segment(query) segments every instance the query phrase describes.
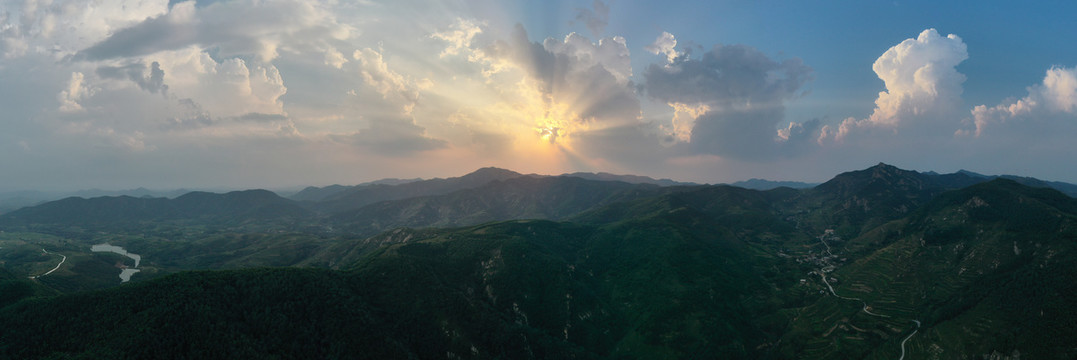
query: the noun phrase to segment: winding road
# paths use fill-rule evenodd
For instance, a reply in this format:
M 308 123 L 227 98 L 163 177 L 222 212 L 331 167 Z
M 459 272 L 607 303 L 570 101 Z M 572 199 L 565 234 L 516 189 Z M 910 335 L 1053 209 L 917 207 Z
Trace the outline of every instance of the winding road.
M 31 276 L 28 278 L 33 279 L 34 279 L 38 278 L 42 276 L 48 275 L 55 271 L 59 269 L 62 264 L 66 261 L 66 256 L 58 253 L 56 253 L 56 255 L 60 255 L 62 258 L 61 262 L 57 264 L 54 268 L 43 274 L 35 276 Z M 43 248 L 42 247 L 42 251 L 46 254 L 50 254 L 48 251 Z
M 841 299 L 859 301 L 863 304 L 862 312 L 863 311 L 868 314 L 873 316 L 886 318 L 890 318 L 891 316 L 879 314 L 871 312 L 868 308 L 868 304 L 860 298 L 855 298 L 840 296 L 835 293 L 833 288 L 826 278 L 824 273 L 820 272 L 819 273 L 823 281 L 828 287 L 833 296 L 837 297 Z
M 832 295 L 840 299 L 858 301 L 862 303 L 863 305 L 862 311 L 869 315 L 884 318 L 891 318 L 891 316 L 874 313 L 870 311 L 867 303 L 863 300 L 859 298 L 847 297 L 837 295 L 832 286 L 827 279 L 825 273 L 821 270 L 816 271 L 828 288 Z M 910 320 L 916 324 L 916 329 L 903 340 L 900 345 L 901 349 L 901 354 L 898 360 L 903 360 L 905 355 L 905 345 L 908 340 L 917 333 L 920 326 L 921 326 L 921 322 L 917 320 Z M 823 238 L 823 235 L 818 238 L 824 245 L 828 254 L 833 255 L 829 246 Z
M 903 359 L 905 355 L 905 344 L 912 336 L 916 334 L 921 324 L 920 321 L 916 320 L 912 320 L 915 324 L 916 322 L 917 327 L 914 331 L 903 340 L 901 344 L 901 355 L 898 360 L 903 360 Z

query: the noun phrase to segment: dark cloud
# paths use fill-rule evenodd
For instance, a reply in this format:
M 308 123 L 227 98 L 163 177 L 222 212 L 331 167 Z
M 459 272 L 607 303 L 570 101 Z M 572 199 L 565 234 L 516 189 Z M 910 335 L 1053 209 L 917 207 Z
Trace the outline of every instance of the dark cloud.
M 640 114 L 640 108 L 639 99 L 633 90 L 634 86 L 630 83 L 626 85 L 619 84 L 613 75 L 600 66 L 596 65 L 578 72 L 573 76 L 571 84 L 565 84 L 565 89 L 571 89 L 574 95 L 572 100 L 577 102 L 573 107 L 577 109 L 581 117 L 585 119 L 593 118 L 600 120 L 614 120 L 637 119 Z
M 283 115 L 277 114 L 253 113 L 246 113 L 248 114 L 241 115 L 235 118 L 236 120 L 241 121 L 269 123 L 288 120 L 288 117 Z
M 256 56 L 263 61 L 269 61 L 277 57 L 277 49 L 284 40 L 295 47 L 301 47 L 333 37 L 336 32 L 341 29 L 327 13 L 318 11 L 316 6 L 302 2 L 292 1 L 267 2 L 247 0 L 243 1 L 217 1 L 179 2 L 171 3 L 168 13 L 145 20 L 132 26 L 114 32 L 111 36 L 75 54 L 73 59 L 89 61 L 143 56 L 162 51 L 176 50 L 192 46 L 211 49 L 220 57 L 247 56 Z
M 151 65 L 148 75 L 147 70 L 143 64 L 137 63 L 118 67 L 104 66 L 98 68 L 96 72 L 101 78 L 117 79 L 121 80 L 125 79 L 133 81 L 142 89 L 151 93 L 160 93 L 167 96 L 168 85 L 164 84 L 164 72 L 161 68 L 159 63 L 155 61 Z
M 177 49 L 198 43 L 198 29 L 188 24 L 176 22 L 167 14 L 154 18 L 149 18 L 138 24 L 118 31 L 102 41 L 77 53 L 74 58 L 82 60 L 97 60 L 148 55 L 156 52 Z
M 539 81 L 543 92 L 547 93 L 551 91 L 555 82 L 560 82 L 556 78 L 563 78 L 565 71 L 567 59 L 563 57 L 559 59 L 556 55 L 545 50 L 542 44 L 531 42 L 523 25 L 517 24 L 510 35 L 508 40 L 499 40 L 494 42 L 486 51 L 498 58 L 508 58 L 527 72 L 533 78 Z
M 696 118 L 690 137 L 690 148 L 697 152 L 755 160 L 771 158 L 782 153 L 777 126 L 784 118 L 784 102 L 800 96 L 802 86 L 811 79 L 812 69 L 796 58 L 776 62 L 755 48 L 742 45 L 714 46 L 699 59 L 692 59 L 687 51 L 666 65 L 652 64 L 644 72 L 645 82 L 642 87 L 649 98 L 667 103 L 675 103 L 706 107 L 710 110 Z
M 529 74 L 531 78 L 540 84 L 540 89 L 548 100 L 568 105 L 584 120 L 612 121 L 621 123 L 636 120 L 640 113 L 639 101 L 633 84 L 626 79 L 621 81 L 615 73 L 624 77 L 631 76 L 630 64 L 627 60 L 627 50 L 622 39 L 609 38 L 601 40 L 597 45 L 579 35 L 571 34 L 564 41 L 548 38 L 543 43 L 531 42 L 523 25 L 517 25 L 508 41 L 497 41 L 486 50 L 497 57 L 510 59 Z
M 670 155 L 677 155 L 680 150 L 678 147 L 665 147 L 661 145 L 661 136 L 649 124 L 639 124 L 613 127 L 576 134 L 573 149 L 578 151 L 580 155 L 589 158 L 605 159 L 615 163 L 641 169 L 650 168 L 665 161 Z
M 445 148 L 448 143 L 444 140 L 432 138 L 425 135 L 425 129 L 417 125 L 409 118 L 382 118 L 371 121 L 370 127 L 350 135 L 332 135 L 333 139 L 339 142 L 351 144 L 370 152 L 386 156 L 404 157 L 421 152 Z
M 195 7 L 205 7 L 213 4 L 218 3 L 226 2 L 228 0 L 196 0 L 198 1 L 192 0 L 169 0 L 168 6 L 171 7 L 176 4 L 191 1 L 195 1 Z
M 779 131 L 779 135 L 781 143 L 780 150 L 781 154 L 788 157 L 794 157 L 812 152 L 818 148 L 818 143 L 823 125 L 822 121 L 818 118 L 799 123 L 793 122 L 788 125 L 788 127 Z
M 788 59 L 781 62 L 774 61 L 756 49 L 745 45 L 716 46 L 697 60 L 681 57 L 669 65 L 650 64 L 644 74 L 646 82 L 644 87 L 649 97 L 665 102 L 698 103 L 717 105 L 738 105 L 743 104 L 780 105 L 782 101 L 796 97 L 801 86 L 811 78 L 812 69 L 804 64 L 799 58 Z
M 166 119 L 163 128 L 166 130 L 191 129 L 204 127 L 213 125 L 215 121 L 209 112 L 203 109 L 200 105 L 190 98 L 178 99 L 178 105 L 180 109 L 180 116 L 171 117 Z
M 775 140 L 776 136 L 776 125 L 783 117 L 783 109 L 774 107 L 769 108 L 737 110 L 731 109 L 714 110 L 706 113 L 697 118 L 691 133 L 690 147 L 698 153 L 705 153 L 736 157 L 740 159 L 757 160 L 772 158 L 776 155 L 777 148 Z

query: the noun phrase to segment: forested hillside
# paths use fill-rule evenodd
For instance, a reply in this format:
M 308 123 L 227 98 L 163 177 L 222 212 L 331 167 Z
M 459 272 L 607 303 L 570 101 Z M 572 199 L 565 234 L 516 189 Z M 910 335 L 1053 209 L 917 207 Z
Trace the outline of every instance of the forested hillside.
M 173 200 L 123 198 L 69 199 L 0 216 L 0 358 L 184 358 L 217 357 L 264 358 L 694 358 L 895 358 L 1072 358 L 1077 355 L 1077 253 L 1077 201 L 1053 189 L 1030 187 L 1010 180 L 957 174 L 919 173 L 884 165 L 842 174 L 814 188 L 758 191 L 731 186 L 661 186 L 565 177 L 514 177 L 448 193 L 378 202 L 334 213 L 260 192 L 190 195 Z M 93 251 L 91 244 L 115 244 L 138 256 Z M 123 269 L 139 269 L 124 285 L 115 276 Z

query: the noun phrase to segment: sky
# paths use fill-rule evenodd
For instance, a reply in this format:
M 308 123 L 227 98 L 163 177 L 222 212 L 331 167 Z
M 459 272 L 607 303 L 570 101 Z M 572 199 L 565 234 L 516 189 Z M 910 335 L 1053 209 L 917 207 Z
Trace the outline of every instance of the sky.
M 382 178 L 452 177 L 489 165 L 525 173 L 610 172 L 716 184 L 756 178 L 821 182 L 841 172 L 861 169 L 883 162 L 911 170 L 949 172 L 965 169 L 987 174 L 1014 174 L 1077 183 L 1077 46 L 1077 2 L 797 1 L 608 1 L 140 0 L 15 0 L 0 3 L 0 190 L 258 188 L 360 183 Z

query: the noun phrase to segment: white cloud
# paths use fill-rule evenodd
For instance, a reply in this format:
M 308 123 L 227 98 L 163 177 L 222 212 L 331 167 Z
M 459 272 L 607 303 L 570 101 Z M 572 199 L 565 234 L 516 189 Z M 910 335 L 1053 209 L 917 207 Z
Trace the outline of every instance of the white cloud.
M 183 50 L 166 52 L 157 54 L 164 72 L 164 81 L 170 86 L 170 90 L 177 98 L 191 98 L 215 116 L 236 116 L 248 113 L 263 113 L 280 114 L 284 112 L 281 97 L 288 91 L 279 71 L 274 65 L 267 63 L 257 63 L 251 64 L 239 58 L 229 58 L 218 62 L 208 54 L 195 48 L 188 48 Z
M 956 100 L 962 93 L 961 85 L 966 78 L 954 68 L 968 57 L 966 46 L 958 36 L 951 34 L 941 37 L 935 29 L 926 29 L 915 39 L 907 39 L 886 51 L 873 65 L 873 69 L 884 82 L 887 90 L 879 93 L 876 110 L 869 119 L 872 123 L 890 125 L 900 122 L 903 115 L 917 115 L 932 111 L 939 102 L 948 102 Z
M 617 36 L 601 39 L 597 43 L 593 43 L 588 39 L 576 33 L 569 33 L 562 42 L 552 38 L 548 38 L 543 41 L 543 48 L 547 51 L 554 54 L 562 54 L 574 58 L 572 66 L 579 69 L 589 68 L 597 65 L 601 66 L 616 78 L 621 85 L 627 83 L 632 75 L 631 59 L 625 38 Z
M 368 48 L 357 50 L 353 53 L 353 58 L 360 63 L 359 70 L 364 82 L 382 95 L 383 99 L 388 100 L 402 107 L 404 115 L 410 115 L 419 100 L 420 91 L 430 88 L 434 84 L 427 78 L 415 80 L 390 69 L 381 52 Z
M 1022 99 L 1013 100 L 991 107 L 980 105 L 971 110 L 974 129 L 971 134 L 978 137 L 993 128 L 1006 126 L 1002 133 L 1033 132 L 1042 135 L 1059 125 L 1077 125 L 1077 118 L 1073 115 L 1077 114 L 1077 68 L 1067 68 L 1053 67 L 1047 70 L 1042 83 L 1028 88 L 1028 95 Z M 957 135 L 969 135 L 970 131 L 966 129 L 957 131 Z
M 338 69 L 342 69 L 344 64 L 346 64 L 349 60 L 339 51 L 333 47 L 329 47 L 325 53 L 325 64 L 333 67 Z
M 1048 70 L 1041 89 L 1037 89 L 1042 97 L 1044 97 L 1049 107 L 1055 111 L 1073 113 L 1077 110 L 1077 68 L 1070 68 L 1068 69 L 1055 67 Z
M 861 131 L 871 132 L 871 128 L 885 128 L 895 132 L 898 127 L 921 127 L 920 131 L 926 131 L 941 134 L 950 134 L 958 124 L 951 122 L 961 105 L 962 84 L 966 76 L 956 71 L 956 66 L 968 58 L 967 47 L 957 35 L 951 34 L 943 37 L 934 29 L 928 29 L 921 32 L 917 38 L 905 40 L 889 49 L 874 62 L 873 69 L 887 89 L 879 93 L 873 113 L 866 119 L 847 118 L 836 131 L 828 128 L 823 131 L 834 135 L 837 140 L 842 140 L 852 132 Z
M 88 96 L 92 96 L 95 90 L 87 87 L 84 81 L 85 77 L 83 73 L 79 72 L 72 72 L 70 79 L 66 88 L 57 95 L 57 98 L 60 103 L 59 110 L 62 112 L 79 112 L 85 110 L 79 102 Z
M 449 44 L 439 55 L 442 58 L 459 54 L 463 51 L 467 51 L 470 47 L 472 42 L 476 36 L 482 33 L 482 23 L 458 17 L 452 27 L 446 30 L 435 32 L 430 35 L 431 38 L 441 40 Z
M 672 33 L 664 32 L 658 37 L 657 37 L 653 43 L 645 47 L 645 50 L 656 55 L 661 54 L 665 54 L 669 62 L 673 63 L 680 54 L 676 50 L 677 41 Z

